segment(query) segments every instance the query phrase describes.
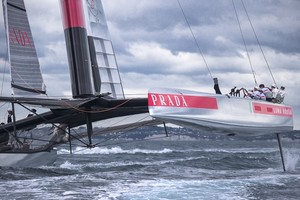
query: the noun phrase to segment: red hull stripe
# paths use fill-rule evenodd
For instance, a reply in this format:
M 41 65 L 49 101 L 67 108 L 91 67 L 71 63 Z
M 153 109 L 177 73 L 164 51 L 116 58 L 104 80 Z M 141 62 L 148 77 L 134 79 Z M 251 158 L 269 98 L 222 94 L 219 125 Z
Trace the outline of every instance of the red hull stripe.
M 63 17 L 63 23 L 64 29 L 75 27 L 78 27 L 85 28 L 85 21 L 83 7 L 82 0 L 61 0 L 61 5 Z
M 176 107 L 197 108 L 214 109 L 218 109 L 217 100 L 217 99 L 212 97 L 194 96 L 185 95 L 177 94 L 165 94 L 149 93 L 148 96 L 148 106 L 157 106 Z
M 253 105 L 253 111 L 254 113 L 263 114 L 279 116 L 293 117 L 293 115 L 292 108 L 289 106 L 285 106 L 273 105 L 265 104 L 261 103 L 253 102 L 252 107 Z

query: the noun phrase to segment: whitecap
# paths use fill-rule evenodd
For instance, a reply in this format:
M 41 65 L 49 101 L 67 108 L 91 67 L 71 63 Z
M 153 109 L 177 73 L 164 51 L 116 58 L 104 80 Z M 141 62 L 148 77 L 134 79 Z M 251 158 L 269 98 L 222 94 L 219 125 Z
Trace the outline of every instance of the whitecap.
M 148 154 L 159 154 L 172 153 L 173 151 L 173 150 L 166 148 L 165 148 L 161 150 L 141 149 L 138 149 L 140 148 L 126 150 L 121 148 L 122 147 L 115 147 L 109 148 L 97 147 L 89 149 L 87 148 L 81 147 L 77 147 L 73 152 L 73 154 L 101 154 L 105 155 L 110 154 L 135 154 L 139 153 Z M 62 149 L 58 151 L 58 154 L 69 154 L 69 151 L 65 149 Z

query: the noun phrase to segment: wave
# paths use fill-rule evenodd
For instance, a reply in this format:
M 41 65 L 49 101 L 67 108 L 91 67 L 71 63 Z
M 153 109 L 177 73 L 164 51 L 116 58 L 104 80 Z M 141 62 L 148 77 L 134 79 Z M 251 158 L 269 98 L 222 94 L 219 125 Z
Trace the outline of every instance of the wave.
M 59 165 L 59 168 L 63 168 L 67 169 L 76 170 L 80 168 L 81 168 L 82 165 L 78 164 L 73 164 L 68 161 L 65 161 L 63 164 Z
M 165 148 L 161 150 L 157 150 L 141 149 L 137 148 L 133 149 L 129 149 L 127 150 L 120 147 L 116 147 L 108 148 L 97 147 L 90 149 L 82 147 L 77 147 L 74 151 L 73 149 L 73 154 L 101 154 L 105 155 L 112 154 L 136 154 L 140 153 L 145 154 L 159 154 L 172 153 L 173 151 L 173 150 L 166 148 Z M 69 150 L 65 149 L 62 149 L 58 151 L 58 154 L 69 154 Z
M 178 153 L 195 152 L 207 152 L 228 153 L 275 153 L 279 151 L 278 148 L 242 148 L 218 149 L 214 148 L 204 149 L 189 149 L 179 150 L 167 148 L 161 149 L 162 150 L 144 149 L 137 148 L 131 149 L 123 149 L 120 147 L 105 148 L 101 147 L 96 147 L 91 149 L 83 147 L 77 147 L 77 148 L 73 150 L 73 154 L 101 154 L 105 155 L 112 154 L 140 154 L 138 153 L 147 154 L 161 154 L 174 153 L 174 152 Z M 57 154 L 68 154 L 70 153 L 68 149 L 60 149 Z
M 174 179 L 156 178 L 152 180 L 146 179 L 142 179 L 137 182 L 123 183 L 121 188 L 118 184 L 110 187 L 110 198 L 119 199 L 150 199 L 161 199 L 163 195 L 164 199 L 182 199 L 182 197 L 186 197 L 186 199 L 199 199 L 194 197 L 199 197 L 202 199 L 248 199 L 267 198 L 262 194 L 266 194 L 272 199 L 276 199 L 286 197 L 285 199 L 291 199 L 286 196 L 288 194 L 281 194 L 283 186 L 289 185 L 289 180 L 295 178 L 297 182 L 299 180 L 299 176 L 286 177 L 285 175 L 271 173 L 266 175 L 261 174 L 258 177 L 254 172 L 253 176 L 239 177 L 232 177 L 208 179 Z M 297 194 L 290 196 L 294 199 L 297 199 Z M 279 192 L 275 191 L 278 187 Z
M 208 152 L 212 152 L 229 153 L 272 153 L 280 151 L 277 149 L 279 148 L 234 148 L 230 149 L 204 149 L 201 151 Z
M 176 163 L 182 162 L 186 162 L 195 160 L 204 159 L 203 155 L 198 157 L 177 158 L 176 158 L 164 160 L 154 160 L 148 161 L 150 160 L 138 161 L 132 161 L 134 160 L 128 161 L 123 160 L 117 161 L 104 162 L 100 162 L 94 163 L 96 162 L 79 163 L 81 164 L 71 161 L 66 161 L 54 168 L 58 168 L 71 170 L 78 171 L 84 171 L 88 170 L 89 171 L 92 169 L 97 169 L 97 171 L 100 169 L 107 171 L 106 169 L 110 169 L 114 171 L 118 169 L 118 168 L 122 168 L 126 167 L 127 170 L 134 168 L 146 167 L 151 166 L 151 167 L 160 166 Z

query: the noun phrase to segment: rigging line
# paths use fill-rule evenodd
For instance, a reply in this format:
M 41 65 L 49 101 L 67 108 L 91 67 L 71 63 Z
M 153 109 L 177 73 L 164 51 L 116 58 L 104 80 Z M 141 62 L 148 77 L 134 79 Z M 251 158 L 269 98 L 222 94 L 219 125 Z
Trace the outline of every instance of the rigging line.
M 53 126 L 61 130 L 65 133 L 68 134 L 68 131 L 65 130 L 61 128 L 57 125 L 53 123 L 51 123 Z M 43 117 L 40 115 L 36 113 L 34 113 L 35 115 L 39 117 L 45 121 L 45 124 L 48 120 L 44 117 Z M 89 145 L 80 139 L 72 135 L 72 137 L 73 137 L 77 140 L 81 142 L 86 145 Z M 31 111 L 30 109 L 20 103 L 18 103 L 18 104 L 29 111 Z
M 5 103 L 1 103 L 0 108 L 1 108 L 7 104 L 7 102 L 3 102 Z
M 40 94 L 45 95 L 37 89 L 32 87 L 26 80 L 24 80 L 14 67 L 15 66 L 11 66 L 11 68 L 17 75 L 20 79 L 21 80 L 22 80 L 24 84 L 28 86 L 28 88 L 32 90 L 32 91 L 36 91 L 34 92 L 38 94 L 42 95 Z M 47 97 L 47 94 L 46 95 Z
M 70 139 L 72 138 L 80 142 L 85 145 L 88 145 L 88 141 L 85 141 L 84 138 L 78 138 L 81 136 L 73 129 L 69 129 L 72 131 L 76 133 L 78 135 L 76 136 L 72 134 L 67 131 L 60 128 L 59 129 L 64 131 L 65 134 L 69 135 Z M 56 127 L 59 127 L 57 126 L 53 123 L 52 125 Z M 53 144 L 54 142 L 50 140 L 52 143 Z
M 76 133 L 78 135 L 76 136 L 74 135 L 65 130 L 64 130 L 61 128 L 58 129 L 65 131 L 63 132 L 68 135 L 70 138 L 71 140 L 72 138 L 78 141 L 87 146 L 88 145 L 88 141 L 84 141 L 86 140 L 84 138 L 80 138 L 80 135 L 73 129 L 69 129 L 72 131 Z M 55 142 L 50 140 L 49 142 L 52 142 L 50 143 L 55 144 Z M 53 122 L 52 124 L 53 126 L 57 127 L 59 126 L 56 126 Z M 63 143 L 58 143 L 61 144 L 65 144 Z
M 95 147 L 96 145 L 101 147 L 106 146 L 116 145 L 118 144 L 129 143 L 143 141 L 147 141 L 148 139 L 148 141 L 157 139 L 166 138 L 166 136 L 152 137 L 153 138 L 143 139 L 131 141 L 128 141 L 116 143 L 110 144 L 102 144 L 110 140 L 111 139 L 115 139 L 119 137 L 120 135 L 115 136 L 117 137 L 112 137 L 102 142 L 97 143 L 96 142 Z M 135 127 L 133 127 L 133 128 L 126 131 L 127 132 L 122 132 L 122 134 L 130 131 L 141 127 L 144 126 L 148 126 L 146 122 L 145 124 Z M 149 121 L 148 123 L 150 123 Z
M 249 16 L 246 8 L 244 4 L 243 0 L 241 0 L 243 7 L 247 16 L 249 22 L 251 26 L 253 32 L 255 36 L 257 42 L 262 53 L 264 59 L 268 68 L 270 73 L 275 85 L 277 85 L 274 77 L 268 62 L 265 55 L 260 43 L 258 39 L 258 37 L 254 29 L 253 25 Z
M 8 121 L 7 120 L 6 115 L 7 113 L 3 116 L 4 122 Z M 10 103 L 7 104 L 7 109 L 6 110 L 8 111 L 10 107 Z
M 5 128 L 0 126 L 0 129 L 4 130 L 5 132 L 9 134 L 12 138 L 14 138 L 17 143 L 19 144 L 23 144 L 18 138 L 18 136 L 14 135 L 14 133 L 10 131 Z
M 121 106 L 127 103 L 132 100 L 131 98 L 119 104 L 114 107 L 102 110 L 92 111 L 80 109 L 74 106 L 66 101 L 63 101 L 65 104 L 69 106 L 69 108 L 71 108 L 80 112 L 87 113 L 96 114 L 94 113 L 99 113 L 108 112 L 112 110 L 116 109 Z
M 17 136 L 17 138 L 22 139 L 29 139 L 35 141 L 48 142 L 52 142 L 46 139 L 42 139 L 42 137 L 31 137 L 21 136 Z
M 124 117 L 124 119 L 119 119 L 121 120 L 114 122 L 116 123 L 109 124 L 109 126 L 107 126 L 107 127 L 100 130 L 97 132 L 101 132 L 106 130 L 113 126 L 114 126 L 125 120 L 129 119 L 129 118 L 133 116 L 126 116 L 128 117 Z M 97 133 L 96 131 L 95 135 Z
M 78 134 L 76 136 L 63 129 L 59 127 L 60 130 L 64 131 L 65 135 L 66 134 L 71 138 L 69 139 L 74 139 L 80 142 L 85 145 L 89 144 L 88 143 L 87 139 L 86 142 L 85 140 L 82 136 L 81 138 L 81 135 L 77 133 L 75 129 L 71 129 L 69 130 L 76 133 L 74 134 Z M 54 130 L 53 127 L 57 127 L 54 123 L 50 123 L 54 126 L 49 130 L 53 129 L 52 133 L 50 130 L 49 136 L 50 135 L 52 134 Z M 50 144 L 51 143 L 53 146 L 54 144 L 55 146 L 56 142 L 52 140 L 48 140 Z M 57 143 L 59 145 L 64 144 L 66 143 Z
M 122 134 L 123 134 L 130 131 L 141 127 L 147 124 L 147 122 L 144 124 L 142 124 L 138 126 L 132 127 L 128 126 L 123 128 L 124 129 L 122 130 L 127 129 L 126 131 L 122 131 Z M 112 139 L 116 139 L 121 136 L 121 134 L 118 135 L 109 137 L 109 138 L 103 141 L 99 142 L 93 145 L 96 146 L 100 145 L 106 142 L 111 140 Z M 146 119 L 144 118 L 139 120 L 139 121 L 144 120 L 142 119 Z M 97 131 L 100 132 L 102 131 Z M 148 123 L 150 123 L 149 121 Z
M 86 145 L 87 143 L 88 145 L 88 140 L 84 138 L 88 137 L 87 136 L 86 134 L 83 138 L 82 134 L 78 133 L 74 128 L 72 129 L 70 129 L 70 133 L 67 134 L 71 137 L 72 137 L 77 140 Z M 75 133 L 75 135 L 71 134 L 71 132 Z M 81 140 L 79 140 L 80 137 Z
M 148 122 L 147 122 L 144 124 L 138 125 L 140 126 L 132 127 L 128 126 L 123 128 L 124 129 L 128 129 L 127 130 L 122 132 L 123 134 L 130 131 L 141 127 L 147 124 L 148 123 L 150 124 L 151 121 Z M 100 145 L 112 139 L 115 139 L 119 137 L 121 135 L 117 135 L 113 137 L 112 135 L 110 138 L 109 138 L 103 141 L 99 142 L 93 145 L 96 146 Z M 144 117 L 137 121 L 138 122 L 142 121 L 142 120 L 147 118 L 149 116 L 145 117 Z M 101 132 L 101 131 L 102 130 L 98 131 Z M 130 129 L 127 128 L 132 128 Z
M 183 9 L 181 5 L 180 0 L 177 0 L 178 4 L 180 8 L 184 18 L 188 26 L 194 40 L 194 42 L 195 42 L 199 52 L 200 53 L 202 58 L 209 73 L 211 78 L 213 79 L 213 77 L 208 65 L 206 61 L 202 51 L 198 42 L 193 32 L 189 22 L 188 21 Z
M 249 53 L 248 49 L 247 48 L 247 47 L 243 33 L 240 22 L 236 8 L 235 3 L 234 5 L 234 0 L 232 0 L 232 2 L 234 9 L 237 20 L 239 27 L 240 31 L 243 41 L 244 45 L 247 55 L 248 59 L 251 69 L 255 83 L 255 85 L 258 85 L 257 82 L 254 69 L 253 68 Z
M 50 141 L 45 139 L 45 135 L 35 135 L 38 134 L 33 132 L 35 131 L 31 131 L 34 129 L 29 129 L 31 130 L 20 130 L 18 133 L 19 136 L 17 136 L 18 138 L 29 139 L 40 141 L 45 141 L 49 142 Z M 48 129 L 47 132 L 49 131 L 48 135 L 49 135 L 53 134 L 51 133 L 51 129 Z M 24 137 L 28 135 L 29 133 L 30 135 L 30 137 Z M 25 136 L 20 136 L 21 134 L 24 135 L 25 135 Z

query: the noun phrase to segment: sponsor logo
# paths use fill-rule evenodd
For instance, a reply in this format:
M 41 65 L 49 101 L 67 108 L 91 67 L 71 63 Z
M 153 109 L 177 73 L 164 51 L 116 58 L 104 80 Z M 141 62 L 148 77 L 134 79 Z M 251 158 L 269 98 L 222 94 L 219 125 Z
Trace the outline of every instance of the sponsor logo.
M 9 35 L 9 40 L 11 44 L 17 44 L 21 46 L 27 46 L 31 48 L 33 48 L 33 45 L 31 43 L 30 38 L 29 38 L 27 33 L 26 31 L 22 31 L 18 29 L 14 28 L 10 28 Z
M 216 98 L 211 97 L 195 96 L 175 94 L 165 94 L 149 93 L 148 96 L 148 105 L 151 106 L 161 106 L 170 107 L 191 108 L 199 108 L 214 109 L 218 109 L 217 102 Z
M 293 117 L 293 115 L 292 108 L 289 106 L 283 106 L 275 105 L 265 104 L 261 103 L 253 102 L 253 111 L 254 113 L 263 114 L 274 115 L 278 116 L 282 116 Z

